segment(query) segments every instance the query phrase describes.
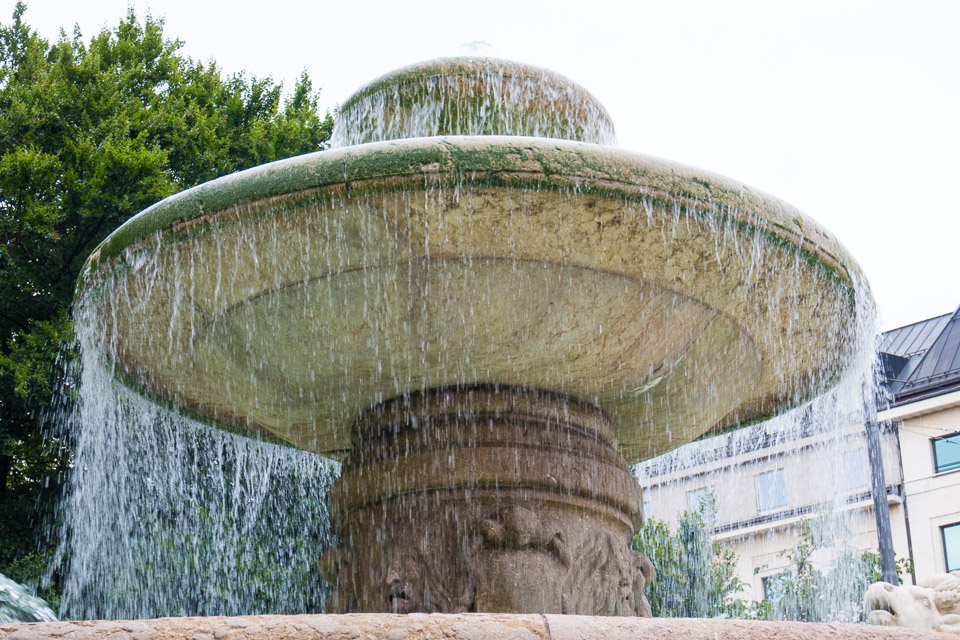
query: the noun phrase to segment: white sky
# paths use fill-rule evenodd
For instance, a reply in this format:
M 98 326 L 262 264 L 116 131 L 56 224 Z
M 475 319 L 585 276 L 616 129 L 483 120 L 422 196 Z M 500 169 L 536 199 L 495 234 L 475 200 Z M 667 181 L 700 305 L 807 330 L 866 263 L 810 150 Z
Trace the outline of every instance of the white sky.
M 491 0 L 469 3 L 444 0 L 413 2 L 358 0 L 340 2 L 277 0 L 252 3 L 167 0 L 29 0 L 26 21 L 48 39 L 78 23 L 86 39 L 102 26 L 114 27 L 128 7 L 165 18 L 167 35 L 185 41 L 185 53 L 200 60 L 216 59 L 225 71 L 269 75 L 289 89 L 304 68 L 323 91 L 320 103 L 331 109 L 368 80 L 407 63 L 460 53 L 463 42 L 486 41 L 502 56 L 549 67 L 584 85 L 605 104 L 614 119 L 622 148 L 689 164 L 734 178 L 792 203 L 836 234 L 859 262 L 870 280 L 885 330 L 954 310 L 960 302 L 960 199 L 950 195 L 960 188 L 960 1 L 806 0 L 802 2 L 689 0 L 537 2 Z M 0 0 L 0 23 L 9 23 L 15 0 Z

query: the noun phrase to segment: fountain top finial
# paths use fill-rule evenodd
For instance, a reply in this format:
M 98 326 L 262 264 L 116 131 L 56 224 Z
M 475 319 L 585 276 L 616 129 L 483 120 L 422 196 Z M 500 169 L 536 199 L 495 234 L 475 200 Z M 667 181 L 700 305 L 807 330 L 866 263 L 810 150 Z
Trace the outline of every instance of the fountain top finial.
M 448 57 L 422 62 L 395 70 L 376 79 L 357 90 L 342 106 L 333 138 L 334 147 L 387 140 L 445 135 L 516 135 L 564 139 L 610 145 L 617 143 L 611 118 L 601 103 L 584 88 L 559 74 L 537 66 L 491 57 Z

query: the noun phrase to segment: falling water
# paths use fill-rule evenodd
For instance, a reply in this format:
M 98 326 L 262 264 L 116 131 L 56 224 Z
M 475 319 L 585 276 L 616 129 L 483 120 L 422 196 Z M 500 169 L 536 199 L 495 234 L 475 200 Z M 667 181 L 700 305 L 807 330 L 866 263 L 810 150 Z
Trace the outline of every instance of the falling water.
M 76 330 L 83 361 L 79 399 L 64 422 L 73 446 L 73 467 L 65 493 L 62 518 L 66 524 L 60 552 L 64 575 L 60 615 L 69 619 L 124 619 L 166 616 L 322 612 L 327 591 L 317 569 L 317 560 L 332 538 L 327 518 L 326 490 L 340 466 L 324 458 L 292 448 L 239 436 L 204 425 L 149 401 L 117 382 L 97 345 L 103 323 L 91 320 L 91 310 L 80 307 L 76 316 Z
M 847 267 L 830 252 L 836 242 L 782 203 L 716 176 L 590 144 L 495 137 L 388 142 L 399 137 L 504 132 L 614 144 L 613 128 L 600 105 L 547 71 L 521 77 L 508 64 L 479 72 L 414 77 L 398 95 L 393 84 L 374 81 L 343 106 L 334 136 L 336 149 L 227 177 L 157 204 L 101 246 L 88 263 L 74 315 L 82 362 L 79 400 L 64 425 L 75 456 L 64 504 L 64 616 L 132 618 L 162 615 L 284 613 L 322 610 L 326 592 L 315 565 L 331 539 L 324 494 L 338 469 L 328 458 L 344 457 L 357 416 L 377 403 L 423 389 L 490 383 L 538 388 L 599 405 L 618 426 L 621 454 L 638 461 L 681 445 L 721 418 L 735 424 L 737 406 L 752 417 L 797 404 L 832 384 L 831 371 L 850 371 L 830 395 L 776 420 L 729 436 L 735 450 L 748 451 L 757 437 L 778 439 L 814 423 L 819 434 L 860 419 L 874 328 L 866 284 L 846 281 Z M 690 467 L 713 446 L 710 439 L 644 466 L 645 482 Z M 461 162 L 503 160 L 508 168 L 466 167 Z M 849 366 L 852 336 L 861 338 L 854 367 Z M 768 210 L 779 216 L 773 224 L 759 215 Z M 246 439 L 205 423 L 253 436 Z
M 756 583 L 749 569 L 773 576 L 766 593 L 752 593 L 768 599 L 774 619 L 843 622 L 861 622 L 863 593 L 875 579 L 874 568 L 863 562 L 863 551 L 877 548 L 870 493 L 870 473 L 866 458 L 865 426 L 876 416 L 871 407 L 878 392 L 875 379 L 877 320 L 874 306 L 866 287 L 861 287 L 857 298 L 858 338 L 855 355 L 840 381 L 828 392 L 799 407 L 768 420 L 733 431 L 694 442 L 637 465 L 634 472 L 646 490 L 651 517 L 669 521 L 688 507 L 686 491 L 702 487 L 712 487 L 716 504 L 709 505 L 707 531 L 740 554 L 748 570 L 737 575 L 749 590 Z M 736 535 L 737 528 L 751 529 L 750 515 L 756 515 L 758 495 L 754 492 L 754 475 L 778 468 L 784 469 L 788 502 L 766 531 Z M 822 577 L 804 602 L 794 601 L 776 580 L 789 574 L 791 580 L 797 580 L 798 562 L 810 562 L 808 567 Z M 715 601 L 716 593 L 697 593 L 699 611 L 722 611 L 722 603 Z M 814 553 L 805 556 L 798 547 L 811 543 Z M 748 600 L 753 597 L 748 591 L 732 596 Z M 755 558 L 748 556 L 752 547 Z
M 517 63 L 490 57 L 482 70 L 458 70 L 452 58 L 449 67 L 428 76 L 418 75 L 401 84 L 376 79 L 359 90 L 340 109 L 330 143 L 336 148 L 373 141 L 439 135 L 488 135 L 506 132 L 534 137 L 574 139 L 612 146 L 616 146 L 616 136 L 609 116 L 603 107 L 581 88 L 549 70 L 523 65 L 521 74 Z
M 222 228 L 215 243 L 189 240 L 171 250 L 151 244 L 109 279 L 114 301 L 104 304 L 95 295 L 80 299 L 75 324 L 83 358 L 80 401 L 73 418 L 74 466 L 66 502 L 67 537 L 63 551 L 68 561 L 62 612 L 66 617 L 124 618 L 169 615 L 321 611 L 326 593 L 314 566 L 332 537 L 326 517 L 325 490 L 336 474 L 336 464 L 312 453 L 227 433 L 174 412 L 126 388 L 111 361 L 119 350 L 113 330 L 117 322 L 139 322 L 135 310 L 148 301 L 133 297 L 126 287 L 142 287 L 157 299 L 181 300 L 169 322 L 150 338 L 151 350 L 177 357 L 163 365 L 200 384 L 215 386 L 238 381 L 223 372 L 246 367 L 261 381 L 270 381 L 272 354 L 287 353 L 281 386 L 236 388 L 237 400 L 283 416 L 302 410 L 345 431 L 358 411 L 409 389 L 497 381 L 521 385 L 535 378 L 563 393 L 591 378 L 596 361 L 590 346 L 602 329 L 624 324 L 632 310 L 618 307 L 620 297 L 647 298 L 645 341 L 672 330 L 677 340 L 690 340 L 683 328 L 663 324 L 686 308 L 684 300 L 661 290 L 633 291 L 630 284 L 616 284 L 607 298 L 608 276 L 588 270 L 550 268 L 538 263 L 505 261 L 404 262 L 400 269 L 356 273 L 364 278 L 348 289 L 335 288 L 338 279 L 302 279 L 296 288 L 281 286 L 284 249 L 296 235 L 305 253 L 322 256 L 330 271 L 350 273 L 350 261 L 380 255 L 387 264 L 406 256 L 393 254 L 382 227 L 387 208 L 412 217 L 445 210 L 449 226 L 455 204 L 469 212 L 483 198 L 457 186 L 345 202 L 337 196 L 296 205 L 281 218 L 254 216 L 249 224 Z M 711 257 L 751 291 L 772 272 L 780 274 L 769 305 L 783 305 L 783 317 L 794 318 L 796 278 L 809 277 L 802 262 L 787 262 L 759 231 L 745 243 L 734 212 L 675 207 L 643 199 L 623 204 L 623 215 L 645 232 L 651 262 L 661 250 L 680 261 L 678 248 L 701 236 L 711 237 Z M 842 434 L 844 425 L 862 424 L 862 387 L 870 365 L 871 310 L 865 298 L 858 307 L 860 355 L 835 390 L 800 409 L 718 439 L 701 441 L 643 465 L 645 482 L 697 464 L 721 445 L 725 454 L 749 451 L 757 442 L 788 441 L 804 430 Z M 275 283 L 272 291 L 207 324 L 193 348 L 205 354 L 205 342 L 243 355 L 242 362 L 224 361 L 214 353 L 208 360 L 189 364 L 166 337 L 174 325 L 203 325 L 181 283 L 204 279 L 229 289 L 232 264 L 224 255 L 258 256 L 257 278 Z M 625 420 L 641 420 L 656 388 L 632 394 L 627 388 L 607 400 L 607 410 Z M 739 375 L 752 380 L 752 360 L 733 360 L 726 380 L 701 372 L 710 383 L 693 394 L 696 405 L 706 405 Z M 568 312 L 561 341 L 551 335 L 552 307 L 588 293 L 592 306 L 582 315 Z M 527 199 L 544 195 L 530 189 L 517 192 L 516 209 L 499 212 L 508 220 L 523 220 Z M 592 197 L 572 189 L 555 196 L 575 210 Z M 819 321 L 844 333 L 843 314 L 828 310 Z M 832 466 L 839 436 L 827 439 L 820 465 Z M 441 229 L 437 233 L 458 233 L 464 241 L 477 231 L 471 226 Z M 347 213 L 362 220 L 359 235 L 344 226 Z M 443 309 L 425 304 L 427 291 L 447 301 Z M 305 397 L 338 399 L 325 405 L 303 405 Z M 647 443 L 624 438 L 621 444 L 641 452 Z M 284 309 L 278 325 L 264 324 L 274 309 Z M 302 435 L 301 446 L 317 451 L 317 443 Z M 696 368 L 685 383 L 691 390 L 698 384 Z M 686 438 L 668 425 L 666 438 Z M 825 503 L 837 493 L 824 486 Z M 418 320 L 412 331 L 404 328 L 412 316 Z M 769 375 L 787 375 L 776 366 Z

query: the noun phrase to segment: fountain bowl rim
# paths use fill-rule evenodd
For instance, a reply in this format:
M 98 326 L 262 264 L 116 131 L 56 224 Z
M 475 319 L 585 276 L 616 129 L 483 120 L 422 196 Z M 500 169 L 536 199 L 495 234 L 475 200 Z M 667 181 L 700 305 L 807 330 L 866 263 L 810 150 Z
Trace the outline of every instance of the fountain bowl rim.
M 733 218 L 734 223 L 802 256 L 811 267 L 819 267 L 825 277 L 846 292 L 853 324 L 857 311 L 857 288 L 867 286 L 857 264 L 831 234 L 789 204 L 724 177 L 664 160 L 591 143 L 517 136 L 443 136 L 384 141 L 327 150 L 274 162 L 216 179 L 162 200 L 121 225 L 90 255 L 78 280 L 77 297 L 109 291 L 109 274 L 125 269 L 133 248 L 155 247 L 206 231 L 204 218 L 248 204 L 262 203 L 276 197 L 305 197 L 329 188 L 346 198 L 440 187 L 468 188 L 472 185 L 518 190 L 529 189 L 576 192 L 611 199 L 671 202 L 684 201 L 696 209 Z M 803 403 L 835 383 L 844 365 L 839 365 L 828 377 L 761 410 L 734 417 L 740 426 L 771 416 Z M 124 380 L 120 381 L 155 401 L 162 401 L 136 380 Z M 169 398 L 164 404 L 190 416 L 199 417 Z M 707 429 L 708 434 L 726 426 L 723 421 Z M 220 421 L 202 419 L 222 428 Z
M 124 250 L 157 235 L 215 212 L 274 197 L 338 186 L 351 196 L 364 193 L 363 182 L 422 175 L 425 181 L 440 178 L 433 186 L 466 186 L 475 185 L 564 190 L 573 186 L 578 192 L 632 200 L 683 200 L 727 216 L 738 217 L 744 225 L 804 255 L 809 262 L 818 264 L 834 280 L 861 287 L 867 283 L 858 264 L 832 234 L 793 206 L 769 194 L 718 174 L 669 160 L 587 142 L 520 136 L 438 136 L 390 140 L 324 150 L 267 163 L 221 177 L 169 196 L 128 219 L 101 242 L 89 255 L 76 282 L 78 294 L 88 287 L 97 270 L 116 259 L 124 260 Z M 405 185 L 392 189 L 388 191 L 409 190 Z

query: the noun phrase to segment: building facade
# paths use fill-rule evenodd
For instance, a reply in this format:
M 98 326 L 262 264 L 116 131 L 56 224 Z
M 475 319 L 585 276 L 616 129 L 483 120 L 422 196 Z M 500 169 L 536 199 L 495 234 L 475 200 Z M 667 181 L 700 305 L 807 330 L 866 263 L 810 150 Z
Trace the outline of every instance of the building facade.
M 960 307 L 954 312 L 885 333 L 879 347 L 888 397 L 877 418 L 895 426 L 905 495 L 905 505 L 901 520 L 895 523 L 905 532 L 906 546 L 898 549 L 899 553 L 914 560 L 916 578 L 921 579 L 933 574 L 960 570 Z
M 673 523 L 682 511 L 696 509 L 708 494 L 715 503 L 713 538 L 730 545 L 739 557 L 738 575 L 747 587 L 746 597 L 762 600 L 768 578 L 788 570 L 805 520 L 829 517 L 835 522 L 842 543 L 860 550 L 877 550 L 878 538 L 865 433 L 865 410 L 856 411 L 828 397 L 772 420 L 694 443 L 636 467 L 645 491 L 646 514 Z M 878 410 L 884 482 L 896 557 L 912 559 L 916 571 L 905 580 L 920 580 L 931 574 L 960 569 L 960 310 L 882 334 L 880 343 L 884 393 Z M 826 569 L 833 563 L 834 549 L 816 553 L 812 559 Z

